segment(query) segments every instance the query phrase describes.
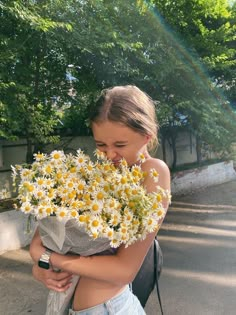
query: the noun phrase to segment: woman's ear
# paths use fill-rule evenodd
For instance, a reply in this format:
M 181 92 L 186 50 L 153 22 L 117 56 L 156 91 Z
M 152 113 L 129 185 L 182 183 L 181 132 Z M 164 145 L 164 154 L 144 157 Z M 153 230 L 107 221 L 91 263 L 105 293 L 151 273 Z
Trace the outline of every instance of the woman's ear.
M 144 136 L 146 137 L 146 143 L 150 143 L 148 142 L 153 138 L 151 137 L 153 136 L 149 135 Z

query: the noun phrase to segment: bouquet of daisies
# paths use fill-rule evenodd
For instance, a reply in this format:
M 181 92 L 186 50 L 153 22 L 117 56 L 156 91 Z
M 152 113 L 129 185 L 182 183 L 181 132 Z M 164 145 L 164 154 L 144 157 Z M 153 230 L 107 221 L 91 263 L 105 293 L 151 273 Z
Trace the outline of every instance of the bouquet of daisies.
M 96 151 L 97 158 L 94 163 L 83 151 L 78 150 L 76 155 L 66 154 L 62 151 L 54 151 L 49 154 L 36 153 L 34 163 L 26 167 L 17 165 L 13 168 L 13 179 L 18 188 L 18 205 L 20 210 L 27 214 L 33 215 L 38 221 L 39 232 L 44 245 L 54 251 L 64 254 L 70 252 L 84 256 L 108 253 L 112 254 L 116 248 L 123 244 L 128 246 L 138 240 L 144 239 L 148 233 L 158 230 L 160 223 L 165 215 L 166 209 L 163 208 L 162 202 L 163 198 L 169 198 L 169 192 L 159 187 L 156 192 L 148 193 L 142 185 L 142 182 L 147 175 L 141 169 L 140 165 L 128 166 L 125 160 L 121 161 L 119 167 L 115 167 L 105 156 L 101 151 Z M 65 314 L 69 302 L 79 277 L 75 277 L 73 286 L 65 293 L 50 291 L 47 308 L 47 315 Z M 158 174 L 154 168 L 150 173 L 154 181 L 158 182 Z M 140 162 L 144 158 L 140 156 Z

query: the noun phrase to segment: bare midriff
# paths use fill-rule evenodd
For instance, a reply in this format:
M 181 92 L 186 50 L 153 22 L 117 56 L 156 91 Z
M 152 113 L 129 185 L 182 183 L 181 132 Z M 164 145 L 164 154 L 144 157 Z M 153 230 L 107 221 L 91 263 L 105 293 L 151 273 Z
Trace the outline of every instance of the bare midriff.
M 80 277 L 78 284 L 75 291 L 73 303 L 73 310 L 78 311 L 86 309 L 101 304 L 106 301 L 117 295 L 124 290 L 125 286 L 117 286 L 113 284 L 107 282 L 95 280 L 90 278 Z

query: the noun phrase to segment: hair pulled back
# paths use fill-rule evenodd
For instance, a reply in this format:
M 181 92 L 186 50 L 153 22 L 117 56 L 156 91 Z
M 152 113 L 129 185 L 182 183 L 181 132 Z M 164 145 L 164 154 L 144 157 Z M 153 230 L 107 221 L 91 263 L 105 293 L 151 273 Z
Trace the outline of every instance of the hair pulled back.
M 103 90 L 95 105 L 92 110 L 90 117 L 90 122 L 101 123 L 107 121 L 111 121 L 120 123 L 143 135 L 151 135 L 151 140 L 148 145 L 148 149 L 150 150 L 154 149 L 158 142 L 157 138 L 158 126 L 156 115 L 154 102 L 148 95 L 137 87 L 132 85 L 127 85 L 125 86 L 117 86 Z

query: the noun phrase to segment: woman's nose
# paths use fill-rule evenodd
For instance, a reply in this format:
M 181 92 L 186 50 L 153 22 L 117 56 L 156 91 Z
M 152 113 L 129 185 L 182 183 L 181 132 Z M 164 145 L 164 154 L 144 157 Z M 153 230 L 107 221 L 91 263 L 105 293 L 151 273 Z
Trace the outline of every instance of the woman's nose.
M 106 155 L 109 160 L 113 160 L 116 156 L 116 154 L 114 150 L 112 149 L 107 149 L 105 153 L 106 153 Z

